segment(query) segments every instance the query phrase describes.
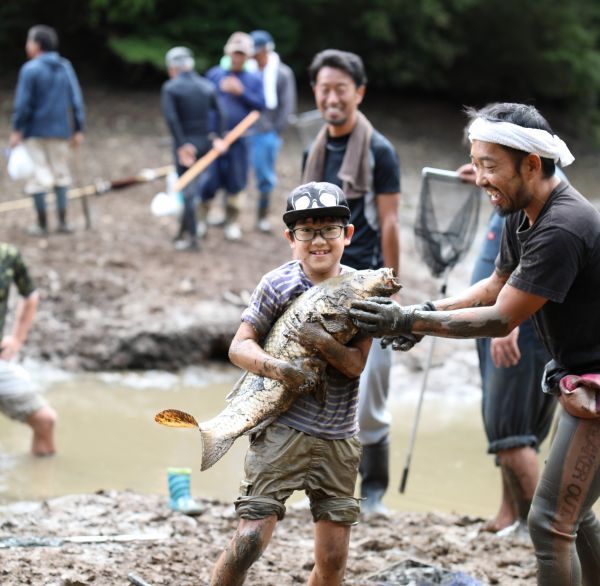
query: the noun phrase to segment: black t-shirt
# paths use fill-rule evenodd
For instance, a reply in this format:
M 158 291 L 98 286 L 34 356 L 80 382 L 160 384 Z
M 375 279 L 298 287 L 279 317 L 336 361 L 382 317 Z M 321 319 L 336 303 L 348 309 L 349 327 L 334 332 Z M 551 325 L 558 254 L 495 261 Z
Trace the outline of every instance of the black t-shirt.
M 511 214 L 507 219 L 496 267 L 502 274 L 511 273 L 507 283 L 523 291 L 546 298 L 547 302 L 533 317 L 538 334 L 549 352 L 559 365 L 575 374 L 600 373 L 600 212 L 568 183 L 563 180 L 551 194 L 531 228 L 523 211 Z
M 358 270 L 383 267 L 383 259 L 377 208 L 375 198 L 384 194 L 400 193 L 400 170 L 398 158 L 392 144 L 378 131 L 373 130 L 370 145 L 370 164 L 372 180 L 371 190 L 364 197 L 348 200 L 351 213 L 350 221 L 356 228 L 350 245 L 346 247 L 341 262 Z M 328 137 L 325 157 L 324 176 L 319 180 L 329 182 L 343 187 L 338 174 L 343 162 L 350 135 L 342 137 Z

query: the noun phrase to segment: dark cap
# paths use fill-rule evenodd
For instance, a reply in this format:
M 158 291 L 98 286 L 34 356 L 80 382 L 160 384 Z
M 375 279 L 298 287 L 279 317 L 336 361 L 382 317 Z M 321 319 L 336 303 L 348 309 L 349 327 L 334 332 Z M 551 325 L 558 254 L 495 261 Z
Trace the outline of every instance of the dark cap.
M 288 195 L 286 211 L 283 215 L 283 220 L 286 225 L 294 224 L 298 219 L 321 217 L 339 217 L 349 219 L 350 211 L 344 192 L 337 186 L 327 182 L 310 182 L 297 187 Z
M 263 30 L 255 30 L 250 33 L 254 43 L 254 47 L 255 51 L 259 51 L 265 49 L 269 50 L 273 50 L 275 46 L 274 40 L 271 35 L 267 31 Z

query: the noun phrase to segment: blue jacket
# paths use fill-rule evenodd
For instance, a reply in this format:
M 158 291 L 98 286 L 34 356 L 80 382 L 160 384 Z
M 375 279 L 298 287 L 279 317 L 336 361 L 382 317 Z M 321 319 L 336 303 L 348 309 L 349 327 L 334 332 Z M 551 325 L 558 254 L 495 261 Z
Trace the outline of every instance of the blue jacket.
M 12 121 L 13 129 L 23 133 L 24 138 L 34 137 L 69 138 L 74 131 L 83 131 L 85 122 L 85 115 L 83 101 L 79 84 L 71 63 L 53 51 L 43 53 L 27 62 L 21 68 L 19 75 L 14 103 Z
M 220 66 L 215 66 L 207 72 L 206 77 L 216 85 L 219 99 L 226 116 L 227 124 L 227 129 L 231 129 L 243 119 L 250 111 L 255 110 L 262 111 L 265 107 L 265 103 L 262 78 L 258 73 L 246 71 L 238 72 L 232 72 L 227 70 Z M 238 77 L 244 86 L 244 92 L 239 96 L 220 91 L 219 85 L 220 81 L 228 75 L 234 75 Z

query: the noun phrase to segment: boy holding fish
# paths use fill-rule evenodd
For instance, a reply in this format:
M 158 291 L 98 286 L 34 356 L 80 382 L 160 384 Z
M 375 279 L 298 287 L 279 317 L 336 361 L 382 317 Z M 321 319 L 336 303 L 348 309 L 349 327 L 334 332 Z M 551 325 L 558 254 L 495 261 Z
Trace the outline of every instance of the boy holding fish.
M 275 323 L 295 299 L 315 285 L 333 277 L 354 271 L 340 262 L 344 249 L 350 242 L 354 229 L 348 222 L 350 211 L 343 191 L 333 184 L 312 182 L 298 187 L 289 195 L 283 219 L 286 225 L 285 236 L 292 250 L 293 260 L 264 275 L 242 315 L 242 322 L 232 342 L 229 353 L 232 363 L 257 375 L 282 382 L 290 391 L 299 390 L 297 399 L 266 428 L 252 435 L 245 463 L 245 477 L 241 485 L 241 496 L 234 502 L 240 522 L 233 538 L 216 563 L 211 580 L 212 585 L 238 585 L 244 582 L 247 571 L 267 547 L 277 522 L 284 517 L 286 500 L 296 490 L 304 490 L 308 496 L 315 529 L 315 562 L 308 584 L 330 586 L 342 583 L 348 552 L 350 529 L 358 520 L 360 507 L 354 491 L 361 453 L 356 415 L 359 376 L 365 364 L 371 343 L 371 337 L 356 335 L 345 345 L 339 342 L 316 321 L 309 320 L 295 325 L 295 332 L 290 332 L 290 344 L 298 341 L 314 350 L 313 357 L 291 362 L 274 357 L 263 349 L 264 341 Z M 324 400 L 320 401 L 312 394 L 301 394 L 302 387 L 311 386 L 309 362 L 315 357 L 327 363 Z M 397 281 L 391 277 L 393 292 L 399 289 Z

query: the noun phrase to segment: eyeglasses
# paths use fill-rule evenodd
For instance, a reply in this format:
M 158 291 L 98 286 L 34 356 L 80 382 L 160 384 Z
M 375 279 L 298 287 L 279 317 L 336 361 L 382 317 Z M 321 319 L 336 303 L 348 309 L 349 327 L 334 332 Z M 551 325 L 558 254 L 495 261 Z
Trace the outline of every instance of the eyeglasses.
M 312 241 L 318 234 L 323 238 L 327 240 L 339 238 L 341 235 L 344 227 L 340 225 L 328 225 L 330 226 L 325 226 L 319 229 L 315 229 L 310 227 L 302 227 L 291 230 L 297 240 L 302 241 Z

